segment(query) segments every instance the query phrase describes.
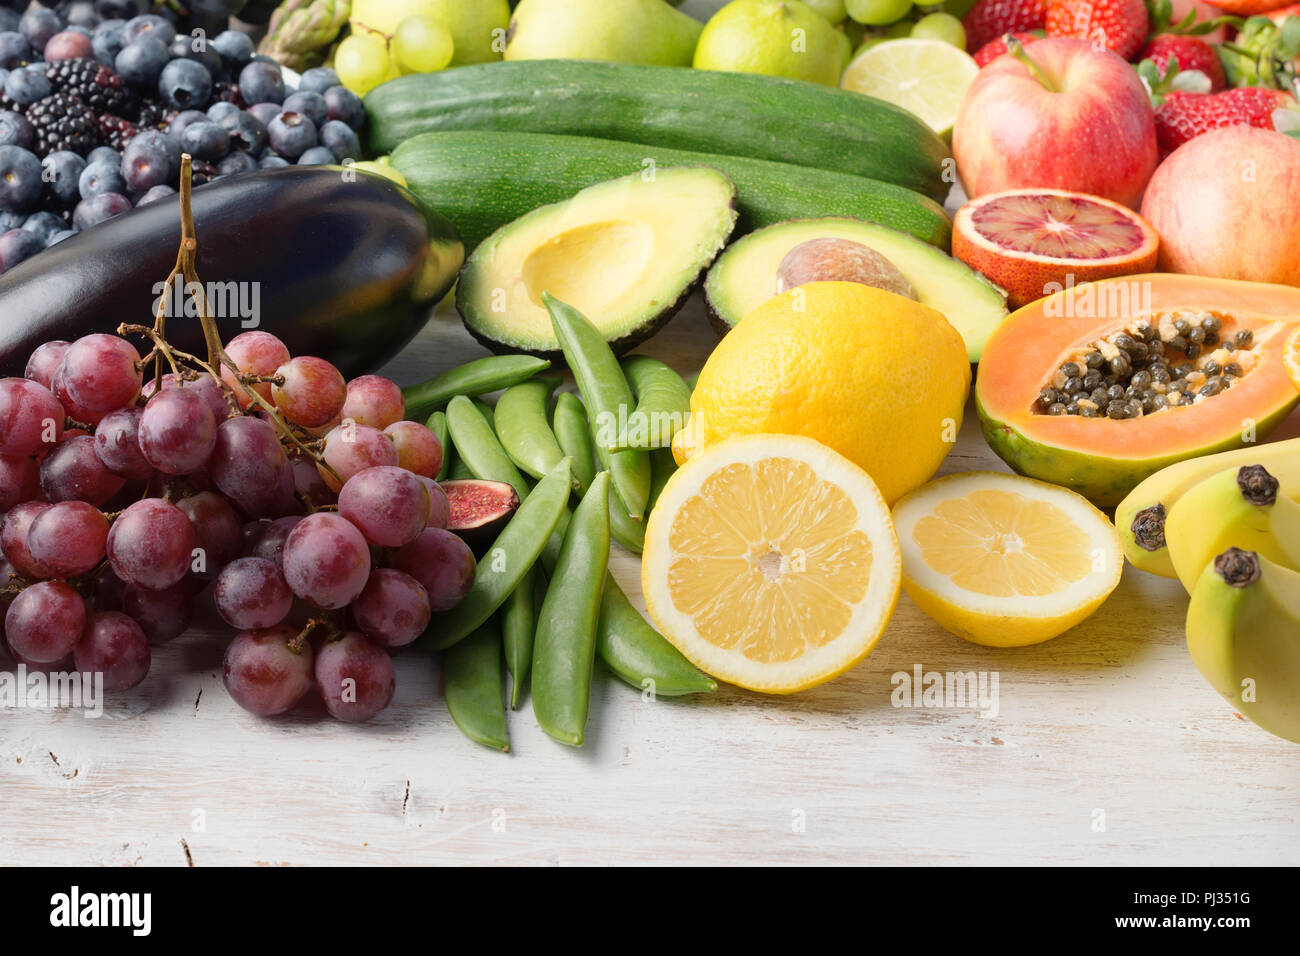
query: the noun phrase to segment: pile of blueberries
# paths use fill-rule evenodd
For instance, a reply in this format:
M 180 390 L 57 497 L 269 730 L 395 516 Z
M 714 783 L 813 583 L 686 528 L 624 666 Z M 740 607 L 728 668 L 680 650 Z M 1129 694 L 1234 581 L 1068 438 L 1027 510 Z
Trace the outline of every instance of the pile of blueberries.
M 22 12 L 0 6 L 0 273 L 74 234 L 138 206 L 176 192 L 183 151 L 193 156 L 195 186 L 261 168 L 339 163 L 363 158 L 358 135 L 366 117 L 360 98 L 342 86 L 332 68 L 308 69 L 295 83 L 273 59 L 257 55 L 247 34 L 226 28 L 210 36 L 177 19 L 166 5 L 128 19 L 103 16 L 123 0 L 74 0 L 53 8 L 33 4 Z

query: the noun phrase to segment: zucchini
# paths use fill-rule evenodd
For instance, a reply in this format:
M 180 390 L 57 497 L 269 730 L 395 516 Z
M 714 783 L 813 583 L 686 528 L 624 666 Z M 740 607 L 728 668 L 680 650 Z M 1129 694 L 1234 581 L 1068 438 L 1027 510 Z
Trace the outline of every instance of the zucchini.
M 737 187 L 737 206 L 740 216 L 736 234 L 790 219 L 829 216 L 858 217 L 900 230 L 946 250 L 950 242 L 951 223 L 937 202 L 902 187 L 848 174 L 755 159 L 691 152 L 593 138 L 531 133 L 449 132 L 422 134 L 406 141 L 391 154 L 391 161 L 420 199 L 435 207 L 455 225 L 470 250 L 497 229 L 540 206 L 566 199 L 595 183 L 638 172 L 649 177 L 656 166 L 694 165 L 714 167 L 728 175 Z
M 365 97 L 371 151 L 386 154 L 416 134 L 443 131 L 529 132 L 588 136 L 652 146 L 761 159 L 852 174 L 897 184 L 942 201 L 950 187 L 942 175 L 950 153 L 942 139 L 911 113 L 874 98 L 801 81 L 749 74 L 572 60 L 537 60 L 487 64 L 403 77 L 381 85 Z

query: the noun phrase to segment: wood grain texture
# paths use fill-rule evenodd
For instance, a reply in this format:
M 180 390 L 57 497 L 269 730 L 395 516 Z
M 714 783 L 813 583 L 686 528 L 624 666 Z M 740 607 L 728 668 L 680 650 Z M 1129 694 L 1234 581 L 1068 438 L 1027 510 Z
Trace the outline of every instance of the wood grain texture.
M 577 752 L 554 743 L 539 731 L 527 705 L 511 718 L 512 754 L 497 754 L 463 739 L 445 712 L 435 660 L 415 651 L 399 657 L 395 704 L 370 725 L 345 727 L 318 710 L 268 722 L 239 710 L 220 685 L 223 632 L 208 607 L 204 625 L 157 652 L 152 672 L 140 689 L 114 698 L 99 721 L 72 712 L 0 712 L 0 783 L 5 819 L 0 864 L 188 865 L 741 863 L 1300 864 L 1297 824 L 1298 750 L 1237 717 L 1196 672 L 1183 645 L 1185 598 L 1177 583 L 1127 569 L 1121 586 L 1099 613 L 1067 635 L 1037 647 L 1006 651 L 977 647 L 939 630 L 904 597 L 876 652 L 848 675 L 794 698 L 769 698 L 725 686 L 711 699 L 649 701 L 603 672 L 597 674 L 587 747 Z M 999 672 L 1000 713 L 985 719 L 972 709 L 902 709 L 891 706 L 892 674 L 920 664 L 927 670 Z M 425 377 L 483 352 L 444 311 L 388 371 L 401 382 Z M 697 300 L 642 350 L 692 372 L 715 343 Z M 987 450 L 970 416 L 942 473 L 1003 466 Z M 636 558 L 619 551 L 613 571 L 641 609 Z

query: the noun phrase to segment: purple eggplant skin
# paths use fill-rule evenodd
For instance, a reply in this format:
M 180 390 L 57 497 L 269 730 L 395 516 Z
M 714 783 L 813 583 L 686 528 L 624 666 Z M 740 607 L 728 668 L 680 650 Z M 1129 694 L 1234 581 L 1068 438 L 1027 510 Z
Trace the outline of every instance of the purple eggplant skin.
M 348 378 L 375 370 L 399 352 L 423 326 L 454 283 L 464 257 L 464 248 L 452 225 L 432 210 L 422 209 L 412 194 L 389 179 L 340 167 L 293 167 L 246 172 L 193 189 L 198 278 L 215 292 L 210 302 L 223 342 L 253 327 L 279 336 L 293 355 L 312 355 L 331 361 Z M 72 340 L 94 332 L 115 332 L 120 323 L 153 325 L 161 285 L 176 264 L 181 232 L 179 198 L 174 195 L 132 210 L 51 247 L 0 276 L 0 376 L 22 376 L 30 352 L 49 340 Z M 199 320 L 182 308 L 169 311 L 165 333 L 171 345 L 202 357 L 207 355 Z M 142 354 L 149 350 L 146 339 L 134 338 Z

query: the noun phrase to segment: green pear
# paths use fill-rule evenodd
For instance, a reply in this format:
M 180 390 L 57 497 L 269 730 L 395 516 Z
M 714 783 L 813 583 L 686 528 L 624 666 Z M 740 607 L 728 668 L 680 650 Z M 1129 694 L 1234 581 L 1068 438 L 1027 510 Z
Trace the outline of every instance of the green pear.
M 674 8 L 663 0 L 521 0 L 512 17 L 506 38 L 505 60 L 564 58 L 675 66 L 690 66 L 698 38 L 703 28 L 700 22 Z

